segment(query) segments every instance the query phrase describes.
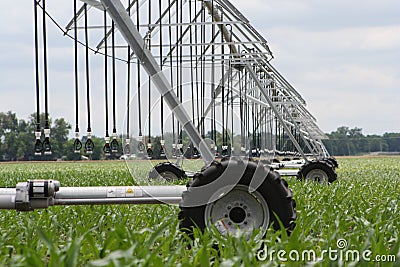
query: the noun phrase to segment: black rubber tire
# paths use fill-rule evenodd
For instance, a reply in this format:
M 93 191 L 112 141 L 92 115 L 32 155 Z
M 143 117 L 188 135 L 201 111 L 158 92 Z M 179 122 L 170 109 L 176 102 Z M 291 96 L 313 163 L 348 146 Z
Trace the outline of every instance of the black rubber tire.
M 328 162 L 321 160 L 323 161 L 311 161 L 307 163 L 305 163 L 299 171 L 296 177 L 300 180 L 307 180 L 307 176 L 313 174 L 309 172 L 315 171 L 314 172 L 319 170 L 324 172 L 327 178 L 327 183 L 331 183 L 337 180 L 337 174 L 334 168 L 331 164 L 332 163 Z M 320 177 L 317 177 L 318 181 L 322 183 L 323 182 Z
M 180 221 L 179 228 L 193 238 L 193 228 L 197 227 L 202 231 L 206 229 L 205 212 L 207 204 L 196 206 L 190 206 L 194 194 L 191 189 L 197 187 L 209 184 L 218 178 L 225 179 L 220 177 L 227 168 L 231 168 L 239 174 L 243 173 L 237 184 L 249 186 L 255 172 L 265 174 L 265 177 L 260 185 L 256 190 L 266 201 L 269 209 L 270 221 L 268 227 L 272 225 L 275 230 L 280 229 L 279 220 L 283 225 L 289 234 L 295 228 L 296 213 L 294 209 L 296 204 L 292 197 L 292 193 L 286 181 L 280 178 L 280 174 L 261 164 L 255 162 L 235 158 L 231 158 L 229 161 L 215 162 L 201 172 L 195 175 L 192 182 L 188 188 L 188 190 L 183 192 L 182 199 L 180 206 L 179 219 Z M 220 188 L 215 188 L 213 193 Z
M 328 161 L 334 168 L 338 168 L 339 165 L 335 157 L 330 157 L 325 160 Z
M 160 176 L 169 182 L 173 182 L 177 180 L 187 179 L 187 176 L 184 170 L 180 167 L 170 162 L 162 162 L 153 167 L 151 171 L 149 172 L 148 176 L 149 180 L 158 179 L 160 178 Z

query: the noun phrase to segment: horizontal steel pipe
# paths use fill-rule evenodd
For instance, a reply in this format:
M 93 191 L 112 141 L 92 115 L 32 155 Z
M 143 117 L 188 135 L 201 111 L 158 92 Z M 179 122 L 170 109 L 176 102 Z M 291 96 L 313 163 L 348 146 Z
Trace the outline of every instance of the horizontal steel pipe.
M 181 197 L 161 197 L 157 198 L 147 197 L 142 197 L 140 198 L 98 198 L 76 199 L 54 199 L 54 205 L 100 205 L 121 204 L 179 204 L 181 200 Z
M 15 188 L 14 190 L 14 194 L 3 194 L 3 192 L 0 192 L 0 209 L 15 209 Z
M 292 170 L 290 169 L 282 169 L 284 170 L 280 169 L 282 170 L 276 170 L 276 172 L 277 172 L 282 176 L 296 176 L 299 170 L 297 169 Z
M 98 199 L 109 198 L 139 198 L 148 197 L 152 198 L 173 197 L 181 197 L 182 192 L 186 190 L 186 186 L 108 186 L 106 187 L 60 187 L 59 191 L 55 193 L 54 199 L 93 199 L 100 198 Z
M 1 197 L 3 195 L 14 195 L 14 197 L 16 193 L 16 189 L 15 187 L 13 188 L 0 188 L 0 193 Z

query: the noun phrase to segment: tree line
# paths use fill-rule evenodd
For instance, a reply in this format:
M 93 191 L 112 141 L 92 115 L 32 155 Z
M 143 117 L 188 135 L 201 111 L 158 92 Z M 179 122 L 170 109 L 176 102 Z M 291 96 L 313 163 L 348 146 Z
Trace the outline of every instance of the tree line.
M 353 155 L 360 155 L 377 152 L 385 153 L 390 154 L 400 153 L 400 133 L 385 133 L 382 135 L 364 135 L 361 128 L 351 128 L 343 126 L 327 135 L 329 139 L 323 141 L 327 149 L 330 154 L 338 156 Z
M 7 112 L 0 112 L 0 161 L 20 161 L 43 160 L 55 160 L 59 159 L 66 160 L 79 160 L 85 157 L 83 149 L 79 154 L 74 152 L 74 138 L 69 138 L 71 126 L 64 118 L 58 118 L 53 121 L 51 118 L 49 118 L 50 132 L 51 155 L 44 155 L 36 156 L 34 152 L 35 137 L 34 133 L 36 128 L 36 113 L 31 114 L 27 120 L 22 119 L 18 119 L 15 113 L 9 111 Z M 93 153 L 89 157 L 95 160 L 106 158 L 103 151 L 104 142 L 103 138 L 92 136 L 94 147 Z M 46 115 L 40 114 L 41 121 L 44 121 Z M 113 158 L 119 157 L 121 153 L 110 156 Z M 84 136 L 81 141 L 83 145 L 87 138 Z M 119 145 L 119 151 L 123 151 L 120 143 Z M 41 136 L 44 136 L 43 131 Z
M 27 120 L 22 119 L 18 119 L 15 113 L 9 111 L 7 112 L 0 112 L 0 161 L 52 160 L 60 159 L 69 160 L 80 160 L 84 154 L 84 151 L 76 155 L 73 148 L 74 138 L 69 138 L 70 131 L 72 127 L 64 118 L 50 119 L 52 155 L 35 156 L 34 151 L 36 119 L 36 113 L 32 114 Z M 326 135 L 330 138 L 323 141 L 330 154 L 338 156 L 345 155 L 358 155 L 375 152 L 400 152 L 400 133 L 386 133 L 382 135 L 364 135 L 361 128 L 351 128 L 343 126 Z M 104 139 L 93 135 L 92 139 L 95 145 L 93 154 L 89 155 L 91 159 L 105 159 L 106 157 L 103 151 Z M 160 148 L 160 137 L 152 137 L 154 155 L 158 155 Z M 119 152 L 107 157 L 118 158 L 121 156 L 123 148 L 121 143 L 119 143 Z M 166 134 L 165 139 L 172 139 L 172 135 Z M 221 134 L 217 132 L 217 141 L 221 138 Z M 135 144 L 136 140 L 131 140 L 135 149 Z M 44 114 L 41 114 L 42 120 L 44 122 Z M 86 136 L 81 139 L 84 144 Z M 186 135 L 185 137 L 185 144 L 188 141 Z
M 35 113 L 30 116 L 26 122 L 24 119 L 18 119 L 16 114 L 10 111 L 5 113 L 0 111 L 0 161 L 32 160 L 42 159 L 38 158 L 34 155 L 34 148 L 35 138 L 34 134 L 36 127 L 36 115 Z M 51 126 L 51 138 L 52 154 L 45 159 L 49 160 L 63 156 L 66 150 L 68 143 L 68 137 L 71 126 L 64 118 L 58 118 L 52 121 L 50 117 L 49 122 Z M 42 121 L 44 121 L 44 114 L 41 114 Z

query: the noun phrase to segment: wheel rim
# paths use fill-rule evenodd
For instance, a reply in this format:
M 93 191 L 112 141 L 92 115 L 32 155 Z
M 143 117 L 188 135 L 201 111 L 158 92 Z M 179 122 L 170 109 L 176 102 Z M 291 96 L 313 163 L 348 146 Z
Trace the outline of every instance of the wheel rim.
M 164 171 L 159 174 L 159 178 L 160 180 L 164 180 L 169 182 L 173 182 L 177 180 L 178 180 L 178 178 L 173 172 L 169 171 Z
M 309 171 L 306 176 L 306 180 L 315 181 L 319 182 L 320 183 L 327 183 L 329 178 L 326 172 L 320 169 L 314 169 L 310 171 Z
M 205 211 L 205 222 L 208 227 L 215 226 L 219 233 L 223 236 L 232 235 L 238 233 L 243 233 L 246 237 L 250 237 L 256 228 L 260 230 L 256 237 L 262 238 L 265 234 L 270 222 L 269 211 L 268 205 L 266 201 L 258 191 L 250 192 L 248 187 L 243 185 L 237 185 L 230 191 L 215 201 L 207 205 Z

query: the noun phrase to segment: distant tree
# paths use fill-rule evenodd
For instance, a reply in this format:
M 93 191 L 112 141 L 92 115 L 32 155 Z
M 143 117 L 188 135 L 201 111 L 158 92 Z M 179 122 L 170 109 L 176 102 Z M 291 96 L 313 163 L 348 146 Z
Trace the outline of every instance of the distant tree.
M 51 128 L 50 139 L 50 143 L 52 147 L 52 155 L 44 156 L 34 156 L 34 149 L 35 137 L 34 133 L 36 129 L 36 113 L 31 114 L 27 122 L 24 120 L 18 120 L 16 114 L 9 111 L 6 113 L 0 113 L 0 135 L 1 151 L 0 160 L 33 160 L 31 159 L 40 160 L 53 160 L 62 156 L 64 152 L 66 143 L 68 139 L 69 131 L 71 128 L 70 124 L 66 122 L 63 118 L 56 119 L 53 127 L 51 118 L 49 116 L 49 125 Z M 44 114 L 40 114 L 40 120 L 42 123 L 45 119 Z M 44 137 L 43 130 L 42 131 L 42 142 Z
M 0 112 L 0 138 L 2 145 L 2 155 L 1 159 L 6 160 L 16 160 L 19 158 L 23 158 L 24 154 L 22 149 L 20 148 L 22 144 L 21 145 L 21 140 L 18 139 L 18 120 L 16 114 L 10 111 L 6 113 Z
M 18 122 L 17 132 L 19 144 L 18 147 L 17 156 L 17 160 L 31 160 L 33 159 L 34 153 L 31 147 L 35 139 L 28 122 L 22 119 L 21 118 Z
M 350 151 L 349 140 L 348 142 L 349 134 L 349 128 L 345 126 L 340 127 L 336 129 L 338 130 L 332 132 L 326 135 L 330 138 L 328 140 L 324 140 L 325 145 L 331 154 L 340 156 L 341 155 L 349 155 Z
M 383 133 L 383 138 L 387 146 L 389 152 L 399 152 L 400 150 L 400 133 L 385 133 L 384 135 Z
M 67 148 L 66 146 L 67 144 L 69 132 L 71 128 L 71 125 L 67 122 L 66 122 L 64 118 L 59 118 L 54 120 L 54 125 L 51 129 L 52 148 L 54 156 L 58 158 L 62 158 Z
M 87 157 L 92 160 L 96 160 L 103 159 L 105 158 L 103 150 L 104 143 L 103 138 L 101 138 L 94 136 L 91 137 L 94 144 L 94 148 L 92 154 L 87 154 L 85 151 L 85 144 L 87 140 L 87 136 L 83 136 L 81 141 L 83 146 L 82 151 L 82 155 Z M 73 147 L 70 148 L 73 149 Z
M 3 135 L 8 132 L 13 132 L 17 130 L 18 126 L 18 120 L 16 114 L 10 111 L 9 111 L 6 113 L 1 112 L 0 115 L 0 135 Z
M 367 135 L 366 139 L 368 140 L 368 149 L 366 150 L 368 153 L 377 151 L 381 151 L 382 137 L 378 135 Z
M 28 120 L 29 128 L 29 129 L 33 134 L 36 128 L 37 118 L 37 114 L 36 112 L 31 114 Z M 44 128 L 45 116 L 44 112 L 43 114 L 42 112 L 40 115 L 40 124 L 41 128 Z M 49 125 L 51 128 L 52 123 L 52 119 L 49 115 L 48 120 Z
M 328 140 L 324 140 L 324 143 L 329 152 L 334 155 L 355 155 L 367 153 L 383 151 L 384 152 L 400 152 L 400 133 L 386 133 L 382 136 L 378 135 L 370 135 L 364 136 L 362 133 L 362 129 L 356 127 L 352 129 L 343 125 L 336 130 L 326 135 L 330 138 Z
M 52 124 L 52 120 L 49 116 L 49 125 L 51 129 L 50 140 L 53 154 L 49 156 L 34 156 L 34 149 L 36 124 L 37 120 L 36 113 L 31 114 L 27 121 L 22 119 L 18 120 L 17 115 L 11 111 L 0 112 L 0 160 L 53 160 L 59 158 L 71 160 L 80 160 L 82 156 L 86 156 L 93 160 L 104 159 L 117 159 L 123 154 L 123 135 L 118 138 L 119 147 L 118 152 L 106 157 L 103 151 L 104 139 L 94 136 L 92 138 L 95 146 L 92 154 L 87 154 L 84 150 L 84 146 L 87 139 L 85 135 L 81 140 L 83 147 L 80 153 L 75 154 L 73 144 L 75 139 L 68 138 L 71 125 L 63 118 L 56 118 Z M 324 141 L 325 146 L 332 155 L 355 155 L 377 151 L 400 152 L 400 133 L 386 133 L 382 136 L 378 135 L 363 135 L 361 128 L 356 127 L 352 129 L 346 126 L 341 126 L 336 130 L 326 135 L 330 138 Z M 177 133 L 165 132 L 164 139 L 166 143 L 166 153 L 170 158 L 172 151 L 172 143 L 178 143 Z M 211 139 L 216 135 L 216 142 L 218 145 L 218 153 L 221 153 L 222 133 L 217 131 L 213 132 L 209 131 L 203 137 Z M 160 136 L 151 137 L 154 158 L 158 158 L 160 150 Z M 271 135 L 258 137 L 250 135 L 249 139 L 246 139 L 247 147 L 260 139 L 268 143 L 270 139 L 276 138 Z M 236 153 L 239 153 L 242 140 L 239 135 L 233 138 Z M 131 140 L 131 154 L 137 154 L 137 148 L 138 140 L 132 137 Z M 184 131 L 182 134 L 182 141 L 184 149 L 190 142 L 188 135 Z M 231 145 L 231 133 L 227 132 L 228 137 L 227 142 L 229 148 Z M 39 115 L 42 128 L 45 117 L 43 113 Z M 187 156 L 190 157 L 191 153 L 188 152 Z M 42 141 L 44 137 L 42 129 Z M 147 139 L 145 139 L 145 144 L 147 144 Z
M 82 159 L 81 156 L 83 155 L 82 151 L 79 153 L 75 153 L 74 144 L 75 138 L 74 138 L 67 140 L 65 143 L 63 154 L 63 158 L 67 160 L 73 161 L 77 161 Z

